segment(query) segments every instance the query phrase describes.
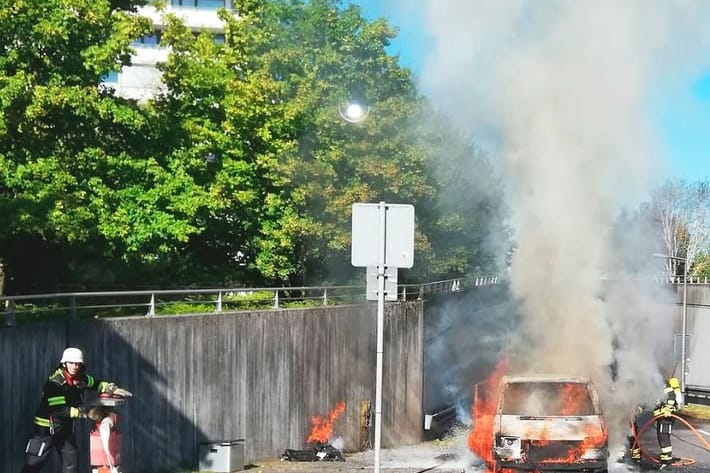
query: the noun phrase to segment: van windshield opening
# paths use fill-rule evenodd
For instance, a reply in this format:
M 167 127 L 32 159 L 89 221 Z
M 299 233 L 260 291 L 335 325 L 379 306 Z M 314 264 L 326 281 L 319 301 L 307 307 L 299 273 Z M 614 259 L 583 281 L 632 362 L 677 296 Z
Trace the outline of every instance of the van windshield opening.
M 502 409 L 502 414 L 525 416 L 580 416 L 595 415 L 594 406 L 586 383 L 554 382 L 521 382 L 519 383 L 509 383 L 504 386 Z

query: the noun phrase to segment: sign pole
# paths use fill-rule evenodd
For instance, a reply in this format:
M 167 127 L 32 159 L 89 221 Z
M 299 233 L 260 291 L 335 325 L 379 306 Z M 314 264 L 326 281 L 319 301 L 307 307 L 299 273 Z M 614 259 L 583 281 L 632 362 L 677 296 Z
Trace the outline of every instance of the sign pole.
M 385 202 L 381 201 L 379 204 L 379 253 L 377 271 L 378 285 L 377 320 L 376 388 L 375 411 L 375 431 L 374 448 L 375 452 L 374 469 L 374 473 L 380 473 L 381 424 L 382 398 L 383 370 L 384 322 L 385 276 L 386 246 L 386 214 L 387 208 Z
M 351 261 L 354 266 L 375 268 L 377 277 L 376 372 L 375 405 L 374 422 L 375 426 L 374 441 L 375 473 L 380 473 L 380 456 L 382 432 L 382 405 L 384 326 L 384 312 L 385 292 L 388 288 L 387 280 L 390 276 L 395 286 L 391 291 L 397 296 L 396 280 L 397 268 L 411 268 L 413 264 L 415 214 L 413 205 L 404 204 L 388 204 L 381 200 L 378 204 L 354 203 L 352 209 L 352 244 Z M 366 298 L 373 291 L 368 286 Z M 387 236 L 388 228 L 391 234 Z M 388 267 L 392 272 L 388 274 Z M 365 276 L 368 281 L 371 277 Z M 377 232 L 373 231 L 377 227 Z

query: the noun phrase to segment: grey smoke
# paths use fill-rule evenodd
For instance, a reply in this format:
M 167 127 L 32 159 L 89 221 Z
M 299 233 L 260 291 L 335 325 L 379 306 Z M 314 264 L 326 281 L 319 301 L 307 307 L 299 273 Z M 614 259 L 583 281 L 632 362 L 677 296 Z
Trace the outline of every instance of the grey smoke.
M 609 242 L 612 225 L 622 208 L 639 203 L 664 165 L 663 147 L 648 110 L 656 86 L 664 82 L 683 82 L 707 67 L 710 32 L 704 23 L 710 16 L 710 3 L 701 1 L 629 0 L 423 0 L 428 19 L 427 32 L 432 38 L 432 51 L 421 71 L 421 84 L 427 95 L 465 131 L 470 133 L 496 157 L 505 176 L 518 246 L 510 271 L 511 293 L 522 302 L 522 324 L 517 352 L 526 354 L 519 370 L 586 375 L 594 379 L 617 420 L 639 399 L 659 389 L 668 357 L 656 358 L 656 347 L 668 348 L 674 309 L 638 286 L 604 287 L 600 279 L 603 270 L 621 259 Z M 609 367 L 616 362 L 618 378 L 611 378 Z

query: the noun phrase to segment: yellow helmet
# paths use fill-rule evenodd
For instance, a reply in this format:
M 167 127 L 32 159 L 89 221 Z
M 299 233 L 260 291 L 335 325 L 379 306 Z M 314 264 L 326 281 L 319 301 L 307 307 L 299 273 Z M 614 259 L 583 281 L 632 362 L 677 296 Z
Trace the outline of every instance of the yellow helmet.
M 680 383 L 678 378 L 672 377 L 668 379 L 668 386 L 673 389 L 676 389 L 680 388 Z

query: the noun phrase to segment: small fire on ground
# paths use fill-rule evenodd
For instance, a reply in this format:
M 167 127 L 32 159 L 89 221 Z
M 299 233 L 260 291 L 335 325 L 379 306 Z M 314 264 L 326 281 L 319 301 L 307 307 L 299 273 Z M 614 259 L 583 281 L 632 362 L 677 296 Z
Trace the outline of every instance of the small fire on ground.
M 313 416 L 311 419 L 312 427 L 307 439 L 308 447 L 301 450 L 287 449 L 282 456 L 282 460 L 297 461 L 345 461 L 341 451 L 330 443 L 333 434 L 335 423 L 340 416 L 345 410 L 345 401 L 339 401 L 333 409 L 324 416 Z

